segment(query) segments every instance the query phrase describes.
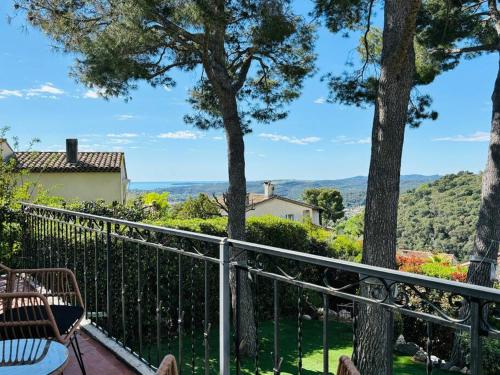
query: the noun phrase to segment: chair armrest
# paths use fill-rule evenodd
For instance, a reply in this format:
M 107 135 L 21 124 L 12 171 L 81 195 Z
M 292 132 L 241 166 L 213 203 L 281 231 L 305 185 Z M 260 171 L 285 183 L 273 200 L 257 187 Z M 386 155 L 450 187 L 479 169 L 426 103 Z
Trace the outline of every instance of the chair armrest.
M 11 271 L 15 273 L 17 279 L 23 282 L 18 281 L 16 291 L 20 291 L 25 292 L 35 290 L 50 300 L 51 304 L 67 304 L 78 305 L 85 309 L 83 301 L 75 275 L 70 269 L 64 268 L 46 268 L 42 269 L 16 269 Z

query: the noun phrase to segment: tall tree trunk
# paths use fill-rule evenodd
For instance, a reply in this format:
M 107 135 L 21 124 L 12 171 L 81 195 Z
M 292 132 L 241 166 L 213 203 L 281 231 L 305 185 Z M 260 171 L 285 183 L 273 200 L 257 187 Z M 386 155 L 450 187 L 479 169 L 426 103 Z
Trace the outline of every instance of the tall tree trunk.
M 486 167 L 482 177 L 481 203 L 476 230 L 476 236 L 473 248 L 470 253 L 471 260 L 467 275 L 467 283 L 490 287 L 494 286 L 491 276 L 492 269 L 496 263 L 498 255 L 500 236 L 500 60 L 492 96 L 492 115 L 489 148 Z M 455 335 L 450 363 L 461 366 L 465 365 L 465 354 L 462 346 L 460 333 Z
M 415 57 L 413 45 L 416 17 L 420 4 L 419 0 L 406 1 L 396 0 L 385 0 L 383 44 L 380 79 L 373 123 L 371 157 L 366 200 L 364 241 L 362 263 L 395 269 L 397 215 L 399 193 L 401 158 L 411 89 L 414 81 L 415 65 Z M 379 306 L 360 305 L 358 313 L 357 343 L 354 354 L 354 358 L 361 373 L 365 375 L 392 374 L 393 315 Z M 377 284 L 362 283 L 361 293 L 366 296 L 370 293 L 370 289 L 379 288 Z
M 477 225 L 477 232 L 472 251 L 470 255 L 473 257 L 468 270 L 467 278 L 467 282 L 473 284 L 491 287 L 493 284 L 490 274 L 492 266 L 492 262 L 496 263 L 500 238 L 500 63 L 499 66 L 492 96 L 492 115 L 490 135 L 489 149 L 486 168 L 482 177 L 482 182 L 481 203 Z M 475 259 L 484 259 L 484 261 L 475 261 Z
M 237 107 L 236 96 L 228 93 L 221 101 L 223 112 L 223 118 L 227 143 L 229 185 L 227 197 L 228 213 L 228 235 L 230 239 L 245 240 L 246 188 L 244 145 L 243 133 Z M 254 307 L 251 288 L 246 271 L 240 271 L 239 306 L 239 317 L 240 351 L 242 355 L 254 356 L 256 352 L 256 328 L 254 318 Z M 232 303 L 233 311 L 237 311 L 236 290 L 236 274 L 233 268 L 230 275 L 230 283 L 232 294 Z M 247 257 L 246 252 L 237 249 L 230 255 L 233 262 L 246 261 Z

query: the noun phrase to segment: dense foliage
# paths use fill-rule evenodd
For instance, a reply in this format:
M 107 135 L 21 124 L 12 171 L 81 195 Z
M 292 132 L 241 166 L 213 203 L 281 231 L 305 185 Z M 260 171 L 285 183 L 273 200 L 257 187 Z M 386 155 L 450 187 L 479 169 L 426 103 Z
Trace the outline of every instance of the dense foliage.
M 344 216 L 344 211 L 343 198 L 341 194 L 338 190 L 331 188 L 314 188 L 303 191 L 302 198 L 305 202 L 322 208 L 321 216 L 323 225 L 328 226 L 332 225 Z
M 205 194 L 201 193 L 194 197 L 189 196 L 188 199 L 183 202 L 177 204 L 173 207 L 171 212 L 171 216 L 176 217 L 182 219 L 188 219 L 197 218 L 206 219 L 221 216 L 220 210 L 218 205 L 211 199 Z
M 463 260 L 472 248 L 480 201 L 480 184 L 481 176 L 466 172 L 462 172 L 457 174 L 447 175 L 436 181 L 428 184 L 424 184 L 418 188 L 402 195 L 400 199 L 398 223 L 398 244 L 400 248 L 419 250 L 436 250 L 455 255 L 459 260 Z

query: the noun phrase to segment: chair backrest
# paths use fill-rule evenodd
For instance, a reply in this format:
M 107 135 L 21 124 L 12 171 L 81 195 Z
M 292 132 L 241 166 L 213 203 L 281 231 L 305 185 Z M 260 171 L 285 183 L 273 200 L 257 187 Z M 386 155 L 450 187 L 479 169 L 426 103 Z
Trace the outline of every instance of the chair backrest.
M 178 373 L 176 361 L 174 356 L 169 354 L 162 361 L 160 365 L 156 374 L 157 375 L 178 375 Z
M 360 373 L 354 365 L 350 358 L 344 355 L 339 358 L 339 364 L 337 372 L 337 375 L 360 375 Z

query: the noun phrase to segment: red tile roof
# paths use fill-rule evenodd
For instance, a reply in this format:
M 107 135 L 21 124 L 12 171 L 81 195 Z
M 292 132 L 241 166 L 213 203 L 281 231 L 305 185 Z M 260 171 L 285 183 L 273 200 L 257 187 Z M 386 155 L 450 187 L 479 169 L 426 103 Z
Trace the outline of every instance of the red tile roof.
M 120 172 L 124 154 L 121 152 L 78 152 L 78 162 L 74 164 L 68 163 L 65 152 L 16 152 L 15 156 L 17 160 L 19 168 L 28 170 L 32 172 Z
M 323 210 L 319 207 L 314 205 L 309 204 L 305 202 L 293 199 L 288 198 L 283 196 L 276 195 L 266 196 L 264 194 L 250 193 L 248 195 L 248 203 L 251 204 L 256 205 L 269 200 L 276 199 L 288 202 L 294 204 L 317 210 Z

